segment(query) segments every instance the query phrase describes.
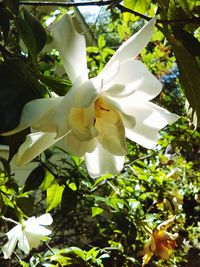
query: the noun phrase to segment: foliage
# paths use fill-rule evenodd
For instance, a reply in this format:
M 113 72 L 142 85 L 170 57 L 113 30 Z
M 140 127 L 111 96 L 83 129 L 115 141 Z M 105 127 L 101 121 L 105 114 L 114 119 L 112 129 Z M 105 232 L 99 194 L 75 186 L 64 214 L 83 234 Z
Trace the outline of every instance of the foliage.
M 0 188 L 1 246 L 6 242 L 5 234 L 13 225 L 6 217 L 17 221 L 35 215 L 50 212 L 54 219 L 51 238 L 43 242 L 39 248 L 32 250 L 28 257 L 17 251 L 9 261 L 0 256 L 1 266 L 22 266 L 26 267 L 91 266 L 142 266 L 142 258 L 140 254 L 150 234 L 149 229 L 153 230 L 160 224 L 176 214 L 175 222 L 168 231 L 179 234 L 173 255 L 167 261 L 153 256 L 149 266 L 192 266 L 197 267 L 199 259 L 199 247 L 198 240 L 200 236 L 199 226 L 200 197 L 199 148 L 200 134 L 198 130 L 200 114 L 199 105 L 200 99 L 199 60 L 200 50 L 199 11 L 200 5 L 199 1 L 146 1 L 130 1 L 126 0 L 123 6 L 118 4 L 111 9 L 101 11 L 102 16 L 93 27 L 98 46 L 86 48 L 90 77 L 96 76 L 113 54 L 116 47 L 141 27 L 144 16 L 153 17 L 156 13 L 158 17 L 157 28 L 152 40 L 140 55 L 141 59 L 147 66 L 163 83 L 163 91 L 155 101 L 160 105 L 182 116 L 177 123 L 160 131 L 160 141 L 154 150 L 147 150 L 132 142 L 127 143 L 129 151 L 123 171 L 118 175 L 108 174 L 93 180 L 86 172 L 83 160 L 70 154 L 62 148 L 56 147 L 47 150 L 39 157 L 34 160 L 36 166 L 29 175 L 24 184 L 19 183 L 21 178 L 14 175 L 8 161 L 0 156 Z M 59 55 L 52 45 L 51 38 L 45 23 L 46 19 L 52 17 L 52 13 L 44 17 L 37 9 L 22 8 L 19 1 L 5 0 L 0 4 L 0 98 L 1 114 L 0 133 L 11 130 L 18 124 L 23 107 L 29 101 L 42 97 L 47 97 L 53 93 L 64 95 L 70 88 L 71 82 L 63 71 Z M 27 130 L 13 137 L 1 136 L 1 142 L 10 146 L 10 159 L 15 154 L 27 134 Z M 67 11 L 61 8 L 57 13 L 61 15 Z M 185 105 L 186 98 L 189 104 Z

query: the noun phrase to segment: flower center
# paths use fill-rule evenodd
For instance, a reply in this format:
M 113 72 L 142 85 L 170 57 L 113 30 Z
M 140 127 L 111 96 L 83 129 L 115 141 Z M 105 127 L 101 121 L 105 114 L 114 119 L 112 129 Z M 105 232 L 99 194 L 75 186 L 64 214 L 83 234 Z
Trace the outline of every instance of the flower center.
M 103 101 L 103 99 L 99 97 L 95 102 L 94 106 L 95 114 L 95 118 L 99 118 L 105 116 L 107 112 L 110 112 L 110 110 L 107 106 Z

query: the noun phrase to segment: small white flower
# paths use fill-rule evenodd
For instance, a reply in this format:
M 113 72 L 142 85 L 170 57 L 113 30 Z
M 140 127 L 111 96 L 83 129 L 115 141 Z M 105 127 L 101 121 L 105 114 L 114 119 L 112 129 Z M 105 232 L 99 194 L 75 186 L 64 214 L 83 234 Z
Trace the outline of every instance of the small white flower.
M 12 134 L 28 127 L 32 126 L 32 133 L 27 136 L 26 140 L 21 146 L 16 156 L 16 164 L 23 165 L 29 162 L 47 148 L 55 143 L 62 138 L 67 151 L 78 156 L 84 156 L 87 169 L 91 177 L 95 177 L 109 172 L 114 174 L 118 173 L 122 170 L 126 153 L 126 137 L 131 140 L 147 148 L 152 148 L 156 145 L 158 138 L 158 131 L 165 126 L 174 122 L 178 119 L 177 115 L 173 114 L 149 101 L 159 94 L 162 88 L 161 84 L 146 68 L 141 62 L 136 59 L 137 55 L 147 44 L 153 34 L 155 23 L 155 18 L 147 23 L 143 28 L 121 45 L 98 76 L 88 80 L 85 40 L 83 35 L 78 34 L 70 16 L 66 14 L 62 19 L 51 28 L 55 45 L 59 52 L 65 69 L 69 77 L 73 83 L 71 90 L 63 97 L 58 97 L 34 100 L 26 104 L 23 110 L 18 128 L 5 134 Z
M 52 224 L 53 220 L 50 214 L 45 214 L 37 218 L 33 217 L 30 218 L 26 221 L 21 222 L 23 223 L 17 225 L 13 228 L 7 233 L 6 234 L 8 238 L 8 242 L 2 247 L 2 251 L 4 255 L 5 260 L 6 259 L 10 258 L 18 242 L 18 248 L 26 254 L 29 254 L 31 249 L 33 248 L 37 248 L 38 247 L 41 240 L 44 236 L 52 234 L 50 233 L 52 232 L 44 227 L 44 226 Z

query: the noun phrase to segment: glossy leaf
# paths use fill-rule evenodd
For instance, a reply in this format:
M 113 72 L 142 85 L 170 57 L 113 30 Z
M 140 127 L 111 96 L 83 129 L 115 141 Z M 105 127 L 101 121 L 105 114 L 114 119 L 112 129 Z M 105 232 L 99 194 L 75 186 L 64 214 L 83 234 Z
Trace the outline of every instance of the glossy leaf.
M 16 15 L 18 14 L 19 10 L 19 0 L 3 0 L 4 4 Z
M 8 10 L 1 6 L 0 7 L 0 29 L 2 30 L 4 42 L 5 44 L 7 41 L 7 40 L 9 32 L 10 22 L 9 23 L 10 14 Z
M 200 56 L 200 43 L 197 38 L 194 37 L 193 34 L 190 33 L 181 28 L 181 27 L 174 26 L 172 27 L 173 31 L 174 35 L 175 35 L 176 39 L 180 40 L 188 51 L 193 55 L 196 56 Z
M 61 203 L 63 191 L 64 189 L 64 185 L 60 186 L 59 184 L 53 184 L 52 186 L 47 189 L 47 200 L 46 198 L 47 203 L 47 207 L 46 212 L 48 212 L 59 205 Z
M 23 191 L 25 192 L 28 191 L 38 189 L 40 185 L 41 185 L 44 180 L 45 176 L 45 170 L 43 166 L 39 166 L 37 167 L 31 172 L 26 181 L 25 184 Z
M 62 195 L 62 200 L 61 204 L 62 210 L 64 213 L 68 213 L 74 209 L 76 208 L 78 199 L 77 198 L 77 192 L 72 190 L 70 187 L 67 186 L 66 185 Z
M 17 17 L 15 21 L 19 32 L 21 37 L 29 52 L 33 59 L 35 59 L 37 55 L 43 48 L 46 42 L 47 37 L 46 36 L 46 32 L 42 25 L 37 18 L 30 13 L 24 8 L 23 9 L 23 17 Z
M 6 132 L 13 129 L 18 125 L 21 113 L 23 108 L 26 103 L 34 99 L 42 97 L 46 90 L 37 79 L 37 78 L 31 69 L 24 61 L 17 59 L 10 59 L 0 64 L 0 109 L 5 112 L 0 112 L 0 122 L 1 120 L 0 129 L 0 133 Z
M 180 81 L 183 88 L 185 92 L 185 94 L 190 106 L 197 117 L 197 124 L 200 125 L 200 104 L 199 106 L 200 100 L 200 74 L 199 76 L 200 70 L 198 64 L 195 58 L 185 47 L 181 41 L 176 39 L 170 35 L 168 38 L 171 44 L 177 59 L 177 63 L 179 68 L 180 76 Z

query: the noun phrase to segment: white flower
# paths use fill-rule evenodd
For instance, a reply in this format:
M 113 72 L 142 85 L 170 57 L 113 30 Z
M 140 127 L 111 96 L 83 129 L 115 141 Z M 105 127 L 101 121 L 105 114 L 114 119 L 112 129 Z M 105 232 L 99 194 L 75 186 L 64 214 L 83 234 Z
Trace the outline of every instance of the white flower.
M 6 234 L 8 238 L 8 242 L 2 247 L 2 251 L 4 255 L 5 260 L 6 259 L 10 258 L 18 242 L 18 248 L 24 252 L 25 254 L 29 254 L 31 249 L 33 248 L 37 248 L 38 247 L 41 240 L 44 236 L 52 234 L 51 233 L 51 231 L 45 228 L 44 225 L 48 225 L 52 224 L 53 220 L 50 214 L 45 214 L 37 218 L 33 217 L 32 217 L 18 225 L 13 228 L 7 233 Z
M 32 133 L 27 136 L 26 140 L 21 146 L 16 156 L 16 164 L 23 165 L 29 162 L 47 148 L 55 143 L 62 138 L 67 151 L 78 156 L 84 156 L 87 169 L 91 177 L 95 177 L 109 172 L 114 174 L 118 173 L 122 170 L 126 153 L 126 137 L 135 142 L 147 148 L 152 148 L 156 145 L 158 137 L 158 130 L 164 127 L 169 123 L 173 123 L 178 119 L 177 115 L 173 114 L 149 101 L 159 94 L 162 88 L 161 84 L 146 68 L 141 62 L 136 59 L 139 52 L 144 48 L 151 38 L 155 24 L 155 18 L 149 22 L 139 31 L 119 47 L 119 48 L 98 76 L 88 80 L 86 57 L 85 38 L 77 32 L 70 16 L 66 14 L 60 21 L 51 28 L 55 45 L 59 52 L 65 69 L 69 77 L 73 83 L 71 90 L 67 93 L 65 97 L 59 97 L 34 100 L 26 104 L 23 110 L 18 128 L 5 134 L 12 134 L 30 126 L 32 127 Z

